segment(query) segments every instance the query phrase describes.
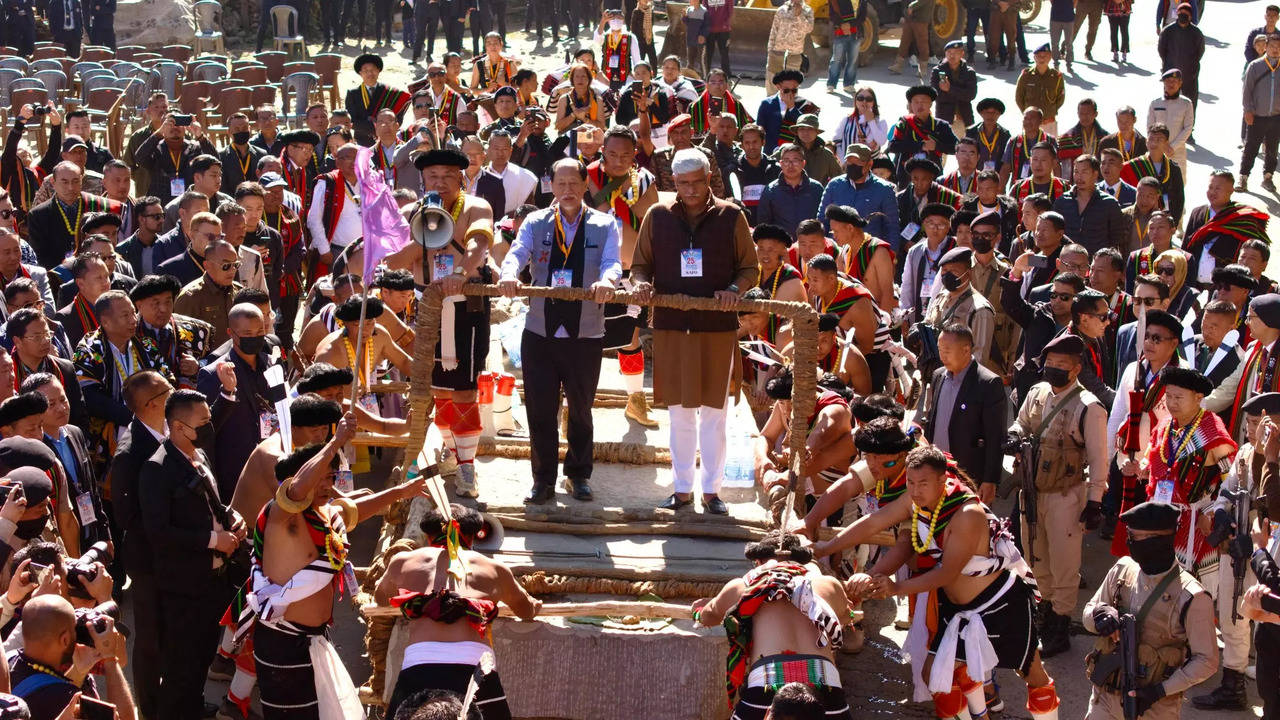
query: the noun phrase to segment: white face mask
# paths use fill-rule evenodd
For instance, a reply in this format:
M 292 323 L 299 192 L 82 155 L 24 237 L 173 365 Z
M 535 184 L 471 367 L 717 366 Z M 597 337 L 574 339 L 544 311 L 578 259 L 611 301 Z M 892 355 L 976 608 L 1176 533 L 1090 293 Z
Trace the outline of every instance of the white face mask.
M 610 19 L 609 22 L 609 26 L 611 30 L 616 31 L 621 31 L 625 25 L 621 19 Z

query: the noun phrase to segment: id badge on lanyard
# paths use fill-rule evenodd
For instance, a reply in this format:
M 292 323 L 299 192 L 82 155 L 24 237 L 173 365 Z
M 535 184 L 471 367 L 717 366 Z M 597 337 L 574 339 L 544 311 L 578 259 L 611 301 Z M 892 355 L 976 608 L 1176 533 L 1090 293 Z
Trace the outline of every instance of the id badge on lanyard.
M 454 257 L 449 253 L 444 251 L 440 251 L 433 257 L 432 264 L 432 281 L 438 281 L 453 274 L 454 270 Z
M 1173 504 L 1174 488 L 1175 486 L 1174 481 L 1165 479 L 1157 482 L 1154 501 L 1169 504 Z
M 703 258 L 702 249 L 698 248 L 690 248 L 681 251 L 680 255 L 681 259 L 681 277 L 703 277 Z

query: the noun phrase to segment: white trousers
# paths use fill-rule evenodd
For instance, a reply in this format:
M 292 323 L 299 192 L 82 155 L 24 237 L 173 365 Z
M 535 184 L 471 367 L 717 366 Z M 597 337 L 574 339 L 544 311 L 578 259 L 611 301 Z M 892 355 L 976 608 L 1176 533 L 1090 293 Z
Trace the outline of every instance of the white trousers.
M 726 459 L 727 436 L 726 432 L 727 408 L 670 406 L 668 410 L 670 426 L 670 450 L 672 458 L 674 493 L 689 494 L 693 491 L 695 466 L 700 450 L 701 458 L 701 488 L 703 494 L 718 494 L 723 477 Z

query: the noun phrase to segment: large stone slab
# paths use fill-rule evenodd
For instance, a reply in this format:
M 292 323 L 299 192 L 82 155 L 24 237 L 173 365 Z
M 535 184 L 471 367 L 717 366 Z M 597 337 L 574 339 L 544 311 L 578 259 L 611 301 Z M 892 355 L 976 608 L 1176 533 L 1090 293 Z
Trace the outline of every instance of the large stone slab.
M 188 0 L 118 0 L 114 26 L 118 45 L 143 45 L 153 49 L 167 45 L 191 45 L 194 38 L 195 28 L 192 12 L 192 3 Z

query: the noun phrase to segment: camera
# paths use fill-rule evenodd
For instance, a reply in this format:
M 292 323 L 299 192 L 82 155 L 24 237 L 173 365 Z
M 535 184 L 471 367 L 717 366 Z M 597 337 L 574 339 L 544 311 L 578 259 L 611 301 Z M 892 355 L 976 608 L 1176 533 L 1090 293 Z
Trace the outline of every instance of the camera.
M 91 647 L 95 646 L 93 637 L 94 633 L 101 634 L 107 630 L 107 619 L 116 621 L 116 627 L 122 634 L 126 634 L 123 628 L 119 623 L 120 611 L 119 606 L 113 601 L 109 601 L 92 608 L 80 608 L 75 610 L 76 620 L 76 643 Z
M 82 583 L 81 578 L 86 582 L 91 582 L 97 578 L 98 569 L 93 565 L 100 562 L 105 566 L 111 563 L 112 557 L 106 541 L 100 541 L 95 543 L 77 559 L 68 562 L 66 568 L 66 576 L 68 591 L 73 596 L 86 599 L 90 598 L 88 591 Z
M 175 114 L 173 117 L 175 127 L 184 127 L 191 126 L 193 121 L 193 116 L 188 114 Z
M 34 107 L 33 108 L 33 114 L 36 116 L 42 116 L 47 114 L 51 111 L 49 107 L 44 105 L 39 105 Z
M 23 486 L 19 483 L 7 483 L 3 484 L 0 484 L 0 505 L 6 502 L 11 492 L 15 492 L 19 498 L 23 495 Z

